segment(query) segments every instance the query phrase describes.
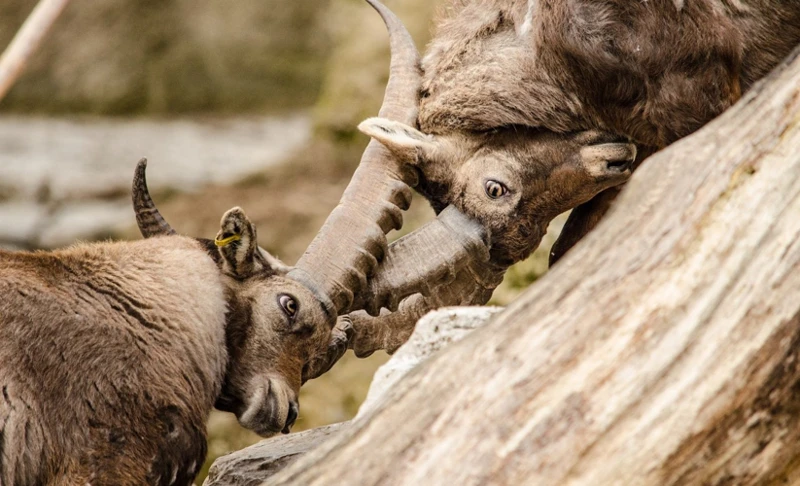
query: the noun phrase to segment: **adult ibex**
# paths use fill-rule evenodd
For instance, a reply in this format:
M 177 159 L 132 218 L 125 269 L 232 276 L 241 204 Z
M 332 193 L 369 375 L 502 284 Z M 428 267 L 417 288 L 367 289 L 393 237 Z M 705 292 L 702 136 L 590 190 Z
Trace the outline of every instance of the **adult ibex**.
M 387 252 L 385 232 L 401 224 L 401 211 L 411 195 L 403 179 L 413 176 L 375 142 L 368 149 L 342 201 L 298 264 L 290 269 L 257 247 L 255 228 L 238 207 L 225 214 L 215 241 L 178 236 L 156 211 L 146 192 L 143 161 L 138 167 L 134 187 L 134 204 L 145 241 L 78 245 L 65 250 L 32 253 L 0 251 L 0 455 L 0 483 L 7 485 L 69 484 L 190 484 L 205 456 L 205 418 L 213 405 L 234 412 L 242 424 L 264 435 L 289 430 L 297 415 L 297 392 L 302 382 L 325 371 L 344 350 L 349 319 L 336 317 L 362 308 L 373 314 L 396 305 L 395 287 L 407 295 L 426 290 L 425 279 L 439 280 L 461 268 L 449 262 L 479 259 L 478 253 L 486 251 L 482 227 L 451 210 L 418 234 L 438 240 L 442 249 L 420 258 Z M 407 79 L 415 74 L 413 45 L 391 13 L 375 1 L 370 1 L 384 18 L 392 34 L 392 73 L 381 115 L 410 124 L 416 117 L 416 105 L 402 102 L 418 92 Z M 444 264 L 442 252 L 462 256 Z
M 800 9 L 796 4 L 771 0 L 745 2 L 657 0 L 643 2 L 520 0 L 457 1 L 453 2 L 449 18 L 441 21 L 422 65 L 420 113 L 415 123 L 405 124 L 378 118 L 365 121 L 360 128 L 389 147 L 400 159 L 419 170 L 419 188 L 436 210 L 450 203 L 484 223 L 491 233 L 493 267 L 471 265 L 485 270 L 483 277 L 463 275 L 465 290 L 470 279 L 476 282 L 474 297 L 491 288 L 479 280 L 497 281 L 508 263 L 524 258 L 538 245 L 543 225 L 556 212 L 577 205 L 554 249 L 553 262 L 598 222 L 629 172 L 647 155 L 702 126 L 729 106 L 800 43 Z M 357 329 L 354 347 L 364 353 L 399 341 L 373 319 L 364 318 L 370 324 Z M 408 314 L 390 316 L 393 330 L 407 328 L 425 311 L 442 303 L 462 303 L 455 294 L 441 301 L 416 297 L 404 307 Z M 635 163 L 629 163 L 632 152 L 626 140 L 640 146 Z M 581 147 L 593 138 L 601 145 Z M 482 303 L 478 296 L 467 303 Z
M 346 337 L 332 338 L 330 318 L 311 289 L 286 277 L 282 268 L 255 246 L 255 229 L 238 207 L 223 216 L 220 233 L 215 241 L 197 240 L 176 235 L 136 242 L 86 244 L 48 253 L 0 252 L 0 389 L 0 483 L 10 485 L 63 484 L 190 484 L 206 456 L 205 421 L 212 406 L 234 412 L 244 425 L 261 434 L 288 432 L 298 415 L 297 392 L 304 377 L 329 350 L 346 349 Z

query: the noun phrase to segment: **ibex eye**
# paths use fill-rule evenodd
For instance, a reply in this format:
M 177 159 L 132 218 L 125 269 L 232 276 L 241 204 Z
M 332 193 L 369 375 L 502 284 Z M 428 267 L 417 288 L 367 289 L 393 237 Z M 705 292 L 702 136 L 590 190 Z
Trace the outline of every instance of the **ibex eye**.
M 298 310 L 298 305 L 294 298 L 285 294 L 279 296 L 278 301 L 284 311 L 290 318 L 295 316 Z
M 486 194 L 492 199 L 496 199 L 501 197 L 505 195 L 508 191 L 507 187 L 503 184 L 499 182 L 492 180 L 487 180 L 484 186 Z

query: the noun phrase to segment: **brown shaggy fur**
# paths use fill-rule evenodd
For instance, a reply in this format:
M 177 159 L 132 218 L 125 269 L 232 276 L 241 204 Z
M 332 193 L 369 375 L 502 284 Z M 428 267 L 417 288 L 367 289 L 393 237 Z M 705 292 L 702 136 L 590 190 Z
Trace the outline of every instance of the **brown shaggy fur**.
M 540 127 L 559 132 L 600 129 L 629 137 L 639 144 L 655 147 L 664 146 L 692 132 L 726 109 L 800 43 L 800 7 L 794 2 L 771 0 L 656 0 L 640 1 L 606 0 L 489 0 L 455 3 L 447 19 L 443 19 L 422 63 L 425 74 L 419 123 L 425 133 L 444 133 L 456 130 L 483 130 L 510 125 Z
M 730 106 L 800 43 L 800 6 L 796 1 L 768 0 L 494 0 L 455 0 L 442 18 L 422 64 L 424 75 L 419 125 L 423 132 L 447 137 L 524 126 L 564 133 L 593 129 L 614 133 L 637 143 L 639 156 L 634 168 L 649 154 L 695 131 Z M 612 188 L 578 207 L 569 220 L 550 257 L 553 263 L 596 224 L 610 206 L 619 188 Z

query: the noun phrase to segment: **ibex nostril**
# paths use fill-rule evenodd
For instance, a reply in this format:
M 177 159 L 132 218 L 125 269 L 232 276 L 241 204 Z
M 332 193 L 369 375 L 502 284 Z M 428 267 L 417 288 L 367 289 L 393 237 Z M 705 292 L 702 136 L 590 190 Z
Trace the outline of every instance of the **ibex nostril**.
M 633 161 L 632 159 L 626 159 L 624 160 L 611 160 L 607 162 L 607 167 L 609 171 L 624 172 L 630 169 Z
M 284 427 L 282 431 L 283 434 L 288 434 L 291 428 L 294 424 L 298 416 L 299 406 L 297 402 L 293 401 L 289 403 L 289 409 L 286 422 Z

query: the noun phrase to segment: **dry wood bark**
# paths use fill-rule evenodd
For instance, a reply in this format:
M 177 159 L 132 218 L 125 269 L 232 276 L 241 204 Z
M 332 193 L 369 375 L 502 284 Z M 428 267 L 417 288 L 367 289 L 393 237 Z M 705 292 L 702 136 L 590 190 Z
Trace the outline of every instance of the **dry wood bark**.
M 263 441 L 239 451 L 218 458 L 213 464 L 202 486 L 250 486 L 259 484 L 279 471 L 305 453 L 336 434 L 349 427 L 351 422 L 343 422 L 287 435 L 279 436 Z
M 607 219 L 547 275 L 489 325 L 431 359 L 396 386 L 386 405 L 277 475 L 268 484 L 432 484 L 532 484 L 543 485 L 598 484 L 774 484 L 800 481 L 800 124 L 800 53 L 798 49 L 780 68 L 729 111 L 701 131 L 651 158 L 636 174 Z

